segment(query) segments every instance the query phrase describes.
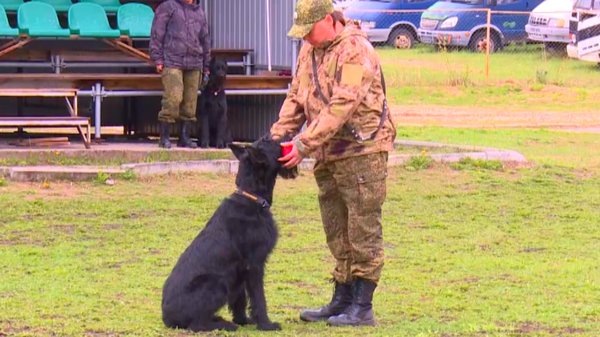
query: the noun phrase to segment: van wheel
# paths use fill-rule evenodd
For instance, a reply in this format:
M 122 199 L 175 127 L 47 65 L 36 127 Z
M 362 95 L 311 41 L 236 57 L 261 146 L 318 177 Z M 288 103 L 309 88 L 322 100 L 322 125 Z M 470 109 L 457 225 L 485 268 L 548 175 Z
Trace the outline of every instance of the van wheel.
M 486 35 L 487 35 L 485 30 L 481 30 L 474 33 L 469 43 L 469 49 L 474 52 L 486 52 L 487 40 Z M 490 44 L 489 48 L 491 53 L 496 52 L 500 47 L 500 42 L 498 36 L 494 32 L 490 32 Z
M 394 29 L 390 35 L 388 40 L 388 44 L 398 49 L 409 49 L 413 47 L 415 40 L 413 33 L 409 29 L 399 27 Z

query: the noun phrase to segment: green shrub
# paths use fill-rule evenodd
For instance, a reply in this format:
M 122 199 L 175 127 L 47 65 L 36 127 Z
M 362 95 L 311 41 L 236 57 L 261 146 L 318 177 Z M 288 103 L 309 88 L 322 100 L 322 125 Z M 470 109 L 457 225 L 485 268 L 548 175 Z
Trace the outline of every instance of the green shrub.
M 420 155 L 416 156 L 412 156 L 405 165 L 405 168 L 410 171 L 417 171 L 427 169 L 432 166 L 433 160 L 430 156 L 423 152 Z
M 108 179 L 110 179 L 110 175 L 108 173 L 104 172 L 98 172 L 97 176 L 95 177 L 94 182 L 98 184 L 105 184 Z
M 487 170 L 500 171 L 504 169 L 502 162 L 498 160 L 492 160 L 474 159 L 469 157 L 465 157 L 459 161 L 450 165 L 450 167 L 456 170 L 465 170 L 472 169 L 479 170 Z
M 132 181 L 136 179 L 137 177 L 134 171 L 132 170 L 128 170 L 122 174 L 121 177 L 123 179 L 128 181 Z

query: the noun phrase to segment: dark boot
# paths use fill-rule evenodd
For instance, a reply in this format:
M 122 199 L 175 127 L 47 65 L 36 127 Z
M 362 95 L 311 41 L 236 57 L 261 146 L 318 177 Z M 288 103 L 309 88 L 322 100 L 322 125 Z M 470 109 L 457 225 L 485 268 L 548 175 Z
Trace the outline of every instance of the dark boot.
M 376 287 L 375 282 L 360 278 L 356 278 L 352 285 L 353 289 L 353 302 L 351 306 L 341 314 L 336 316 L 330 317 L 327 321 L 328 325 L 335 326 L 348 326 L 369 325 L 371 326 L 376 324 L 372 308 L 372 303 L 373 293 Z
M 160 122 L 160 134 L 159 147 L 162 148 L 169 149 L 171 148 L 171 144 L 169 139 L 170 135 L 170 124 L 166 122 Z
M 177 145 L 179 147 L 185 147 L 194 149 L 197 148 L 197 143 L 192 141 L 189 136 L 190 131 L 192 122 L 190 121 L 183 121 L 181 125 L 180 136 Z
M 343 312 L 352 302 L 352 291 L 351 284 L 346 284 L 335 282 L 335 287 L 331 302 L 328 304 L 320 308 L 311 310 L 312 309 L 305 310 L 301 312 L 300 317 L 303 321 L 312 322 L 323 320 L 327 320 L 329 317 L 337 315 Z

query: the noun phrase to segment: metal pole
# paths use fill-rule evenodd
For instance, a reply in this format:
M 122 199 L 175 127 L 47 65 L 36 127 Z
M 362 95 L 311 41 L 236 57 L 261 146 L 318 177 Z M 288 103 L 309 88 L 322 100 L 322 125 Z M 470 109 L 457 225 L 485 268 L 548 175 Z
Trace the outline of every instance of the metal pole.
M 296 74 L 296 66 L 299 50 L 298 45 L 299 47 L 299 41 L 293 40 L 292 41 L 292 63 L 291 67 L 292 71 L 292 75 L 295 76 Z M 295 11 L 296 4 L 296 0 L 294 0 L 292 5 L 293 7 L 293 11 Z M 292 12 L 292 23 L 293 21 L 293 13 L 295 12 Z
M 101 83 L 96 83 L 92 89 L 92 94 L 94 101 L 94 105 L 95 121 L 94 125 L 95 133 L 95 139 L 99 140 L 101 137 L 101 109 L 102 91 L 102 87 Z
M 207 23 L 211 24 L 210 23 L 210 17 L 208 13 L 208 0 L 204 0 L 204 10 L 207 21 Z
M 89 96 L 102 98 L 105 97 L 113 97 L 156 96 L 162 96 L 163 91 L 157 90 L 105 90 L 97 88 L 96 85 L 90 90 L 80 90 L 76 93 L 81 97 Z M 233 89 L 229 89 L 224 92 L 228 95 L 244 96 L 247 95 L 286 95 L 288 90 L 289 89 L 263 89 L 251 90 Z M 200 94 L 199 90 L 198 94 Z
M 490 41 L 491 35 L 490 37 L 491 23 L 491 10 L 487 8 L 487 17 L 486 38 L 486 52 L 485 71 L 486 81 L 489 81 L 489 71 L 490 51 Z
M 272 71 L 271 49 L 271 22 L 270 17 L 271 13 L 270 6 L 270 0 L 265 0 L 266 6 L 266 19 L 267 41 L 267 53 L 268 71 Z

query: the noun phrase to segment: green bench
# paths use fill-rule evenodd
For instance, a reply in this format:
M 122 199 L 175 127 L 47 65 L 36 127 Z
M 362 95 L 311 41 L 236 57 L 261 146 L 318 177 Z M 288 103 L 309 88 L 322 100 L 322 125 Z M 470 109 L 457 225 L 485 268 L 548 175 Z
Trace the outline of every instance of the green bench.
M 67 12 L 72 4 L 74 3 L 70 0 L 31 0 L 37 2 L 42 2 L 46 3 L 50 5 L 58 12 Z
M 57 16 L 56 10 L 49 3 L 35 1 L 31 1 L 20 6 L 17 13 L 17 21 L 19 29 L 21 33 L 31 37 L 69 37 L 71 34 L 69 30 L 61 27 Z
M 0 6 L 0 36 L 5 37 L 18 37 L 19 33 L 18 29 L 14 28 L 11 27 L 8 21 L 8 18 L 5 9 L 1 4 Z
M 17 11 L 20 6 L 20 5 L 24 4 L 24 1 L 22 0 L 0 0 L 0 5 L 2 5 L 6 11 L 15 12 Z

